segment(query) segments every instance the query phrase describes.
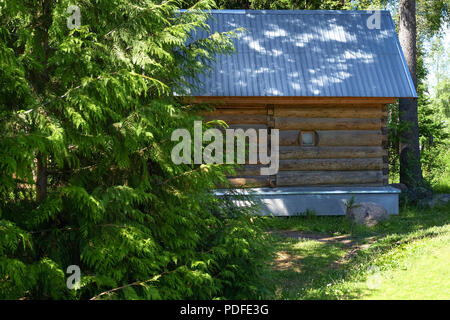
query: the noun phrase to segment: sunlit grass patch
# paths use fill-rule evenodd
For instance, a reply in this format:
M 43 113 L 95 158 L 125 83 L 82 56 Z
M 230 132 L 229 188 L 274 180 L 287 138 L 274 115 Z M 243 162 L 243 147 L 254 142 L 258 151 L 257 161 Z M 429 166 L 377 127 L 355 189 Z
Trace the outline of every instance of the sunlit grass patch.
M 279 236 L 275 236 L 276 255 L 271 265 L 270 271 L 266 276 L 265 281 L 270 282 L 274 289 L 273 295 L 267 298 L 278 299 L 296 299 L 302 297 L 304 289 L 316 285 L 316 282 L 332 268 L 334 262 L 339 260 L 345 256 L 346 252 L 344 244 L 338 243 L 326 243 L 313 240 L 283 238 Z
M 450 299 L 450 234 L 448 231 L 446 234 L 432 239 L 421 240 L 409 245 L 405 249 L 398 253 L 396 268 L 392 268 L 380 273 L 372 291 L 364 298 L 373 299 Z
M 389 236 L 379 241 L 366 251 L 361 252 L 348 269 L 346 276 L 329 284 L 325 290 L 317 291 L 316 294 L 328 296 L 338 299 L 356 298 L 361 299 L 450 299 L 450 294 L 449 290 L 450 284 L 448 267 L 450 242 L 450 225 L 439 227 L 433 227 L 427 230 L 419 231 L 401 239 Z

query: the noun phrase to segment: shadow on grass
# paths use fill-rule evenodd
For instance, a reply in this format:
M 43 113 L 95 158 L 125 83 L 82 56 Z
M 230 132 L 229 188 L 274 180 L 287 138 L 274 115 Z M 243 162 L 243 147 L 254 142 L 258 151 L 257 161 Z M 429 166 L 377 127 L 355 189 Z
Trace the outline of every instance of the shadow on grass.
M 296 299 L 301 298 L 304 294 L 303 290 L 310 287 L 314 287 L 319 284 L 318 280 L 328 273 L 334 262 L 339 260 L 344 257 L 346 252 L 345 245 L 338 243 L 328 243 L 311 240 L 300 240 L 292 239 L 278 235 L 274 235 L 275 257 L 265 280 L 273 287 L 274 295 L 269 298 L 276 299 Z
M 300 231 L 309 232 L 318 232 L 334 236 L 347 234 L 356 239 L 376 236 L 377 238 L 392 234 L 408 234 L 412 232 L 436 226 L 441 226 L 450 223 L 450 204 L 433 208 L 420 208 L 416 207 L 402 208 L 400 215 L 392 215 L 390 219 L 381 223 L 374 227 L 369 227 L 353 225 L 347 221 L 344 216 L 318 216 L 310 218 L 308 217 L 261 217 L 261 224 L 268 230 Z
M 275 255 L 273 261 L 263 280 L 273 288 L 273 293 L 266 298 L 273 299 L 356 299 L 369 294 L 373 290 L 370 285 L 372 274 L 371 270 L 373 262 L 384 255 L 388 256 L 390 251 L 403 245 L 420 239 L 431 238 L 440 235 L 440 227 L 450 223 L 450 205 L 431 209 L 403 208 L 399 216 L 392 216 L 390 220 L 371 228 L 359 226 L 353 226 L 342 217 L 320 217 L 308 218 L 304 217 L 286 218 L 262 218 L 262 222 L 268 230 L 272 230 Z M 362 281 L 363 285 L 338 285 Z M 342 239 L 352 239 L 350 244 L 338 240 Z M 298 235 L 312 235 L 304 238 Z

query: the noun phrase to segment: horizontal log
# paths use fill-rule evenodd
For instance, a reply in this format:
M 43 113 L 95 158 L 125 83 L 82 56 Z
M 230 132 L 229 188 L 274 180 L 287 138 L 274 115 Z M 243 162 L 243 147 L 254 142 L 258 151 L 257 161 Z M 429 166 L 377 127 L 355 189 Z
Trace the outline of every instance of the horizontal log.
M 296 118 L 278 117 L 274 117 L 274 128 L 286 130 L 359 130 L 380 130 L 381 126 L 381 119 L 367 119 L 345 118 Z
M 383 161 L 381 157 L 379 158 L 340 159 L 307 159 L 279 160 L 279 171 L 314 171 L 318 170 L 325 171 L 348 171 L 371 170 L 383 170 Z M 234 176 L 259 176 L 262 168 L 268 165 L 248 165 L 243 165 L 236 169 Z
M 282 146 L 298 146 L 299 144 L 299 138 L 300 131 L 298 130 L 280 130 L 279 133 L 279 145 Z
M 370 158 L 348 159 L 315 159 L 281 160 L 279 162 L 279 171 L 314 171 L 318 170 L 325 171 L 348 171 L 371 170 L 384 170 L 382 157 L 379 158 Z M 242 165 L 235 170 L 235 174 L 230 176 L 260 176 L 261 168 L 266 167 L 268 165 L 254 164 L 249 164 L 245 165 Z
M 375 130 L 328 130 L 326 131 L 316 131 L 318 139 L 317 140 L 317 145 L 320 146 L 381 146 L 382 141 L 382 137 L 381 131 Z
M 370 158 L 348 159 L 309 159 L 287 160 L 279 160 L 279 171 L 313 171 L 317 170 L 330 171 L 345 171 L 352 170 L 356 171 L 361 170 L 382 170 L 383 166 L 383 162 L 381 157 L 377 158 Z
M 263 129 L 268 129 L 268 126 L 263 124 L 237 124 L 233 125 L 229 125 L 229 129 L 242 129 L 245 131 L 248 129 L 256 129 L 254 130 Z
M 320 146 L 381 146 L 381 142 L 383 138 L 379 130 L 354 130 L 350 131 L 344 130 L 318 130 L 317 133 L 317 145 Z M 300 130 L 279 130 L 279 146 L 299 146 L 299 138 Z M 245 130 L 249 128 L 260 129 L 267 129 L 267 125 L 230 125 L 230 128 L 236 129 L 237 128 L 241 128 Z
M 228 115 L 221 115 L 213 114 L 215 115 L 211 115 L 205 116 L 205 121 L 220 120 L 224 121 L 228 124 L 266 124 L 267 122 L 267 115 Z
M 335 106 L 331 108 L 318 106 L 314 107 L 301 107 L 297 108 L 287 107 L 276 107 L 274 110 L 274 116 L 279 117 L 288 117 L 311 118 L 372 118 L 381 119 L 383 114 L 381 109 L 381 105 L 378 105 L 378 107 L 365 107 L 367 106 L 349 107 Z
M 276 186 L 291 186 L 314 185 L 347 185 L 377 183 L 382 183 L 383 176 L 381 171 L 282 171 L 277 174 L 276 181 Z
M 269 176 L 255 176 L 251 177 L 232 177 L 228 178 L 231 187 L 267 187 L 274 186 L 274 178 Z
M 368 108 L 372 108 L 376 109 L 381 108 L 382 111 L 385 104 L 375 103 L 367 102 L 369 103 L 347 103 L 343 104 L 337 103 L 312 103 L 302 102 L 304 103 L 290 104 L 273 104 L 271 105 L 275 108 L 298 109 L 301 108 L 331 108 L 331 109 L 339 107 L 348 108 L 362 108 L 360 107 Z
M 222 115 L 266 115 L 267 111 L 265 107 L 263 108 L 232 108 L 234 109 L 226 108 L 216 108 L 215 110 L 208 112 L 203 112 L 200 114 L 205 116 Z
M 326 158 L 324 159 L 333 158 L 373 158 L 382 157 L 386 155 L 386 151 L 381 147 L 314 147 L 292 146 L 280 146 L 279 151 L 279 156 L 280 160 L 291 159 L 313 159 Z
M 245 108 L 257 110 L 258 109 L 266 109 L 267 105 L 268 104 L 262 103 L 254 103 L 250 102 L 246 103 L 247 102 L 231 103 L 224 103 L 220 101 L 216 103 L 211 103 L 212 106 L 216 108 L 224 109 L 228 109 L 235 110 Z
M 262 165 L 253 165 L 247 164 L 249 165 L 242 165 L 238 168 L 236 168 L 236 175 L 234 176 L 258 176 L 260 175 L 260 171 L 262 167 Z

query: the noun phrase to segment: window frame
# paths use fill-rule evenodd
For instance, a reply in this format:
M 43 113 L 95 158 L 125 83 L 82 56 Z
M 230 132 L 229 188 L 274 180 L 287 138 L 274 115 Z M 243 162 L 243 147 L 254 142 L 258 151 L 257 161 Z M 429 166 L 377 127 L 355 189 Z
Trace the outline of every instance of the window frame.
M 299 141 L 299 142 L 301 146 L 310 147 L 316 146 L 316 132 L 311 130 L 304 130 L 306 131 L 300 130 Z M 303 141 L 303 134 L 305 134 L 306 133 L 311 134 L 312 136 L 312 144 L 304 144 Z

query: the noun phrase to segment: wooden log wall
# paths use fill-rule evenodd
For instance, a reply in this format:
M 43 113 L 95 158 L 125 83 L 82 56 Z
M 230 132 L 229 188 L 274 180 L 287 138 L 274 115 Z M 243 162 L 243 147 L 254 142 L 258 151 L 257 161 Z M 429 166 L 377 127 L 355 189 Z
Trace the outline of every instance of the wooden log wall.
M 273 176 L 260 176 L 261 165 L 243 165 L 236 172 L 236 176 L 228 178 L 232 186 L 260 187 L 295 186 L 379 186 L 388 184 L 387 130 L 386 123 L 387 115 L 385 103 L 364 102 L 361 98 L 356 104 L 351 101 L 335 103 L 331 100 L 326 103 L 295 103 L 271 104 L 238 102 L 219 105 L 213 112 L 203 113 L 205 121 L 216 120 L 224 120 L 231 128 L 280 129 L 279 172 Z M 301 146 L 300 139 L 300 131 L 315 132 L 315 146 Z

